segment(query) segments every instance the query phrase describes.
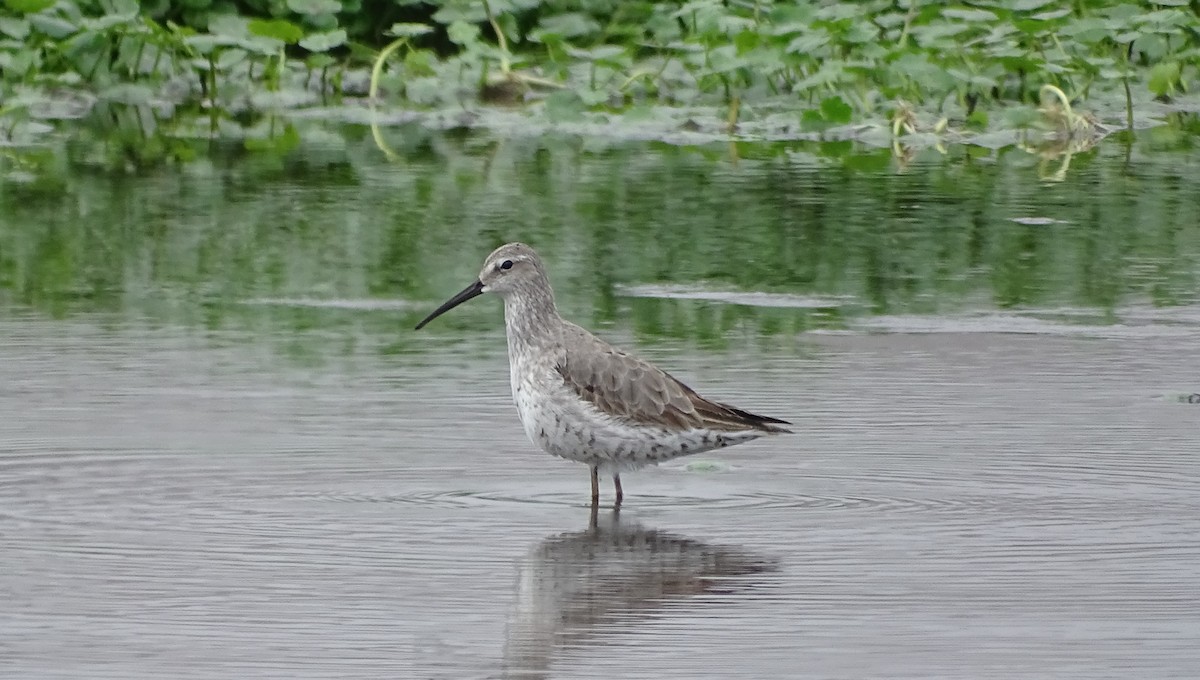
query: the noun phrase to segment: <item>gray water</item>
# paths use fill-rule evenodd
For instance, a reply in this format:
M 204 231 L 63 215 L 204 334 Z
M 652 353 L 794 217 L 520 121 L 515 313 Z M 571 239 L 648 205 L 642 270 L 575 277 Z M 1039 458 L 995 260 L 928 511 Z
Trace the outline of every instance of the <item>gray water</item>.
M 625 475 L 626 505 L 589 517 L 587 468 L 542 455 L 524 437 L 508 394 L 508 371 L 498 302 L 485 298 L 414 335 L 412 322 L 467 281 L 489 246 L 466 239 L 425 259 L 387 252 L 406 263 L 390 269 L 428 294 L 357 295 L 371 265 L 322 266 L 301 235 L 284 271 L 250 267 L 241 282 L 219 266 L 187 281 L 156 274 L 158 258 L 187 256 L 131 242 L 110 290 L 83 295 L 81 283 L 12 285 L 0 305 L 0 675 L 7 678 L 733 678 L 1194 678 L 1200 675 L 1200 409 L 1184 396 L 1200 390 L 1200 314 L 1189 251 L 1159 260 L 1154 279 L 1145 279 L 1147 256 L 1114 245 L 1095 250 L 1140 258 L 1109 289 L 1038 275 L 1076 236 L 1030 232 L 1035 263 L 1017 276 L 996 259 L 972 264 L 1001 301 L 1023 289 L 1056 304 L 996 306 L 964 280 L 913 292 L 884 275 L 884 289 L 856 296 L 853 285 L 765 281 L 759 290 L 668 272 L 658 277 L 639 274 L 644 251 L 607 251 L 604 261 L 634 263 L 585 275 L 592 250 L 542 235 L 567 314 L 661 365 L 708 396 L 794 422 L 796 432 Z M 193 218 L 181 211 L 161 237 L 195 244 Z M 602 161 L 589 161 L 572 176 L 605 175 Z M 1021 193 L 1025 215 L 1051 211 Z M 1194 230 L 1182 210 L 1174 229 Z

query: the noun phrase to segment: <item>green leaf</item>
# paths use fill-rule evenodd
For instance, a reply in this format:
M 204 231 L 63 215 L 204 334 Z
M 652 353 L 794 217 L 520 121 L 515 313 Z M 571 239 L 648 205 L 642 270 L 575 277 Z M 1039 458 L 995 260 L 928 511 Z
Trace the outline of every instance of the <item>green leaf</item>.
M 794 83 L 791 88 L 793 92 L 800 92 L 810 89 L 839 83 L 850 78 L 850 74 L 846 70 L 844 61 L 825 60 L 818 71 Z
M 1041 21 L 1051 21 L 1069 16 L 1072 14 L 1073 10 L 1069 8 L 1060 9 L 1043 12 L 1032 15 L 1033 19 Z
M 311 54 L 306 60 L 306 65 L 311 69 L 323 69 L 336 64 L 338 61 L 328 54 Z M 301 44 L 303 45 L 303 40 Z
M 29 16 L 31 25 L 40 32 L 54 39 L 62 39 L 76 32 L 78 27 L 74 24 L 64 19 L 56 17 L 39 14 Z
M 311 52 L 324 52 L 344 44 L 347 40 L 347 32 L 343 29 L 338 29 L 330 32 L 312 34 L 299 41 L 299 46 Z
M 507 39 L 512 44 L 520 43 L 523 37 L 516 16 L 512 14 L 503 14 L 494 18 L 496 23 Z
M 544 102 L 546 117 L 553 122 L 568 122 L 583 119 L 585 104 L 579 94 L 566 90 L 561 90 L 548 95 Z
M 1178 9 L 1169 9 L 1165 10 L 1159 10 L 1141 15 L 1136 22 L 1143 27 L 1152 27 L 1157 32 L 1173 32 L 1175 28 L 1180 28 L 1190 23 L 1188 15 Z
M 94 19 L 89 18 L 85 19 L 81 22 L 81 28 L 86 31 L 99 32 L 104 32 L 115 26 L 125 24 L 129 24 L 137 19 L 136 13 L 125 15 L 124 14 L 110 14 Z
M 942 9 L 942 16 L 948 19 L 956 19 L 969 22 L 990 22 L 998 20 L 998 16 L 991 11 L 980 9 L 952 8 Z
M 1162 62 L 1151 68 L 1148 78 L 1148 84 L 1150 91 L 1156 95 L 1161 96 L 1173 93 L 1181 75 L 1181 65 L 1177 62 Z
M 1143 8 L 1131 3 L 1124 3 L 1108 8 L 1105 12 L 1105 16 L 1111 21 L 1110 28 L 1116 30 L 1129 25 L 1133 22 L 1135 18 L 1142 16 L 1146 13 Z
M 1043 115 L 1033 107 L 1027 106 L 1015 106 L 1002 110 L 1001 115 L 1003 121 L 1002 125 L 1008 127 L 1022 129 L 1031 127 L 1043 120 Z
M 801 116 L 801 129 L 809 131 L 821 131 L 831 126 L 825 119 L 819 110 L 815 109 L 808 109 L 803 112 Z
M 245 148 L 249 151 L 282 155 L 294 150 L 300 145 L 300 136 L 294 125 L 288 124 L 282 132 L 271 137 L 247 137 L 244 142 Z
M 131 105 L 144 105 L 150 102 L 153 96 L 153 92 L 149 87 L 138 84 L 127 83 L 111 87 L 99 93 L 100 98 L 107 101 Z
M 23 14 L 39 12 L 48 8 L 55 4 L 55 0 L 4 0 L 5 7 L 14 12 Z
M 17 40 L 23 40 L 29 35 L 31 28 L 29 21 L 22 19 L 16 19 L 8 17 L 0 17 L 0 32 L 8 36 Z
M 288 44 L 295 44 L 304 37 L 304 30 L 294 23 L 280 19 L 265 20 L 255 19 L 249 22 L 247 26 L 251 34 L 281 41 Z
M 459 45 L 466 47 L 477 43 L 480 35 L 480 30 L 477 25 L 461 21 L 455 21 L 448 26 L 447 31 L 448 38 L 453 42 Z
M 791 40 L 785 48 L 785 52 L 791 54 L 799 54 L 806 55 L 823 47 L 831 40 L 830 36 L 824 29 L 818 28 L 798 36 Z
M 850 122 L 853 112 L 852 108 L 839 96 L 834 96 L 823 100 L 820 104 L 820 111 L 823 118 L 827 121 L 834 124 L 845 124 Z
M 627 55 L 625 48 L 615 45 L 601 45 L 588 49 L 575 48 L 568 45 L 564 47 L 567 55 L 575 59 L 580 59 L 618 65 L 624 65 Z
M 568 39 L 598 32 L 601 28 L 599 23 L 587 15 L 580 12 L 572 12 L 563 14 L 543 17 L 539 22 L 539 32 L 551 33 L 556 34 Z
M 336 0 L 287 0 L 287 7 L 294 13 L 309 15 L 332 14 L 342 11 L 341 3 Z
M 228 36 L 216 35 L 206 33 L 201 35 L 188 36 L 183 39 L 183 44 L 187 45 L 200 54 L 207 55 L 217 48 L 224 47 L 244 46 L 244 42 L 249 38 L 236 38 Z
M 420 23 L 395 23 L 385 32 L 389 35 L 397 37 L 407 37 L 411 38 L 427 34 L 433 31 L 433 27 Z
M 1014 0 L 1007 5 L 1012 11 L 1031 11 L 1052 4 L 1060 3 L 1060 0 Z
M 247 26 L 247 20 L 239 16 L 232 14 L 217 14 L 209 17 L 208 26 L 209 32 L 216 35 L 237 38 L 243 38 L 248 37 L 249 33 Z
M 747 30 L 738 33 L 734 38 L 734 44 L 739 55 L 745 54 L 757 48 L 762 42 L 762 37 L 757 31 L 751 30 Z
M 872 42 L 876 40 L 880 31 L 879 27 L 869 21 L 855 22 L 842 36 L 843 41 L 850 44 L 859 45 Z
M 245 61 L 249 58 L 249 53 L 243 49 L 226 49 L 221 52 L 217 58 L 216 63 L 217 70 L 227 70 Z
M 1109 33 L 1104 20 L 1092 17 L 1073 21 L 1059 30 L 1060 35 L 1072 37 L 1081 43 L 1088 45 L 1093 45 L 1100 42 L 1108 37 Z
M 436 56 L 431 50 L 419 49 L 409 49 L 403 59 L 404 67 L 408 73 L 408 77 L 432 76 L 436 74 L 434 67 Z
M 305 15 L 304 24 L 309 31 L 326 32 L 334 30 L 339 26 L 337 15 L 332 13 L 323 13 L 325 14 Z

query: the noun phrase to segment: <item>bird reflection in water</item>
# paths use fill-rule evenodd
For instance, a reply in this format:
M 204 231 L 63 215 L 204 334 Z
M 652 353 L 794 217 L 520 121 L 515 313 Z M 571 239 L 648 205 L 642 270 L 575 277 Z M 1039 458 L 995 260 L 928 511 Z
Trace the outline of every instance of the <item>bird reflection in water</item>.
M 722 597 L 746 592 L 760 582 L 753 577 L 778 570 L 774 561 L 733 546 L 714 545 L 620 520 L 618 511 L 599 519 L 594 505 L 589 529 L 552 536 L 538 543 L 520 564 L 515 609 L 507 629 L 504 670 L 506 678 L 545 678 L 555 658 L 567 647 L 601 643 L 606 634 L 623 633 L 667 607 L 697 596 Z

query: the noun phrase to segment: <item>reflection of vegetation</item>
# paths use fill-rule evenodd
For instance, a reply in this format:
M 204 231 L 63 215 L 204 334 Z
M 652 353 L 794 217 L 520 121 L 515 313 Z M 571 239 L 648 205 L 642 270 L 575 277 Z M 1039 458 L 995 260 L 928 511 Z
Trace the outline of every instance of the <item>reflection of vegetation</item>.
M 622 112 L 644 117 L 654 107 L 693 107 L 674 123 L 716 132 L 743 129 L 757 135 L 824 131 L 857 120 L 879 122 L 911 118 L 907 109 L 915 106 L 939 121 L 929 132 L 962 135 L 991 126 L 1009 129 L 1029 123 L 1041 86 L 1049 84 L 1070 98 L 1089 98 L 1124 105 L 1126 124 L 1132 126 L 1135 108 L 1182 96 L 1200 61 L 1200 21 L 1195 3 L 1134 1 L 981 0 L 962 7 L 936 0 L 791 1 L 724 2 L 720 0 L 591 2 L 572 0 L 290 0 L 276 2 L 212 0 L 149 4 L 128 0 L 4 0 L 9 14 L 0 18 L 0 133 L 18 141 L 36 138 L 45 129 L 38 121 L 80 117 L 98 103 L 142 107 L 159 120 L 188 121 L 180 137 L 203 128 L 218 136 L 233 130 L 243 114 L 309 107 L 331 97 L 367 94 L 402 102 L 407 108 L 437 110 L 472 103 L 537 103 L 534 109 L 549 121 L 574 121 L 587 114 Z M 894 129 L 917 130 L 910 122 Z
M 241 303 L 257 298 L 438 300 L 474 275 L 480 256 L 497 243 L 516 238 L 532 241 L 546 254 L 566 314 L 591 325 L 629 318 L 638 331 L 657 336 L 684 336 L 719 345 L 736 326 L 783 334 L 838 327 L 863 314 L 936 314 L 968 309 L 1073 306 L 1109 311 L 1129 301 L 1175 306 L 1200 300 L 1200 197 L 1187 170 L 1196 160 L 1195 149 L 1165 150 L 1154 135 L 1143 136 L 1129 151 L 1102 148 L 1076 157 L 1073 173 L 1054 185 L 1031 182 L 1036 160 L 1024 153 L 971 151 L 929 165 L 917 161 L 900 176 L 890 171 L 888 149 L 864 153 L 847 144 L 739 145 L 736 163 L 724 160 L 725 147 L 586 146 L 567 139 L 519 142 L 437 136 L 410 127 L 391 140 L 404 162 L 394 164 L 364 150 L 372 143 L 360 127 L 287 152 L 248 155 L 240 145 L 220 146 L 174 171 L 114 176 L 93 166 L 96 146 L 71 144 L 42 157 L 41 181 L 0 183 L 0 296 L 55 313 L 102 308 L 127 308 L 172 322 L 215 326 L 272 320 L 308 328 L 349 323 L 348 316 L 399 329 L 395 311 L 356 313 L 319 307 L 297 311 Z M 619 284 L 684 283 L 726 291 L 771 291 L 836 300 L 814 309 L 762 308 L 699 301 L 621 297 Z M 491 328 L 497 310 L 482 304 L 447 323 Z

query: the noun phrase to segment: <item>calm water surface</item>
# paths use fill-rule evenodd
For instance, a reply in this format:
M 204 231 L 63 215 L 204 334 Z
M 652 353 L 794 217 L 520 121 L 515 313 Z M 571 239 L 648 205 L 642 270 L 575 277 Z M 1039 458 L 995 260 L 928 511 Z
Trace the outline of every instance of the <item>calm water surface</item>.
M 406 158 L 389 162 L 348 134 L 275 162 L 223 157 L 147 176 L 112 178 L 75 159 L 52 189 L 5 185 L 0 237 L 0 676 L 18 678 L 731 678 L 1192 678 L 1200 676 L 1200 407 L 1185 400 L 1200 389 L 1200 233 L 1195 154 L 1100 151 L 1058 184 L 1038 184 L 1033 160 L 1021 154 L 940 160 L 899 173 L 868 154 L 838 161 L 802 150 L 683 150 L 648 146 L 590 149 L 573 142 L 415 141 Z M 526 441 L 511 405 L 499 302 L 484 297 L 415 335 L 411 324 L 468 281 L 491 246 L 518 237 L 546 251 L 563 313 L 634 349 L 714 397 L 794 421 L 797 432 L 627 475 L 625 508 L 588 517 L 586 468 L 546 457 Z

